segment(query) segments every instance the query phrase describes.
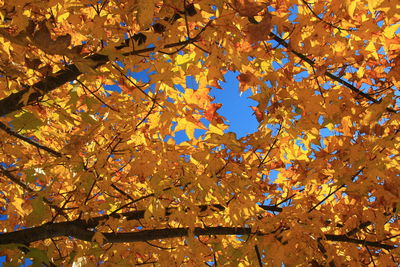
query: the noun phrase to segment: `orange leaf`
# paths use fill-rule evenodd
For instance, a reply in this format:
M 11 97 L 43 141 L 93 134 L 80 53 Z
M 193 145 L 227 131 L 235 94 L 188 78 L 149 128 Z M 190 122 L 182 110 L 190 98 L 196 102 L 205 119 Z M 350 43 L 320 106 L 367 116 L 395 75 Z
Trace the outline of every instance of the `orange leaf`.
M 236 11 L 242 16 L 249 17 L 256 16 L 263 8 L 262 4 L 249 0 L 234 0 L 233 5 Z
M 259 24 L 249 24 L 247 28 L 247 36 L 246 34 L 247 39 L 250 43 L 254 43 L 258 41 L 265 40 L 270 32 L 272 28 L 272 21 L 271 23 L 272 18 L 271 13 L 267 12 Z
M 250 108 L 254 111 L 254 115 L 255 115 L 258 122 L 261 122 L 264 118 L 264 113 L 259 110 L 258 106 L 256 107 L 251 106 Z
M 236 77 L 238 79 L 240 83 L 239 90 L 240 92 L 244 92 L 248 87 L 255 86 L 258 84 L 258 79 L 249 71 L 244 72 L 246 73 L 242 73 Z
M 223 122 L 221 118 L 217 113 L 217 110 L 222 107 L 222 104 L 220 103 L 211 103 L 207 108 L 205 112 L 205 118 L 211 122 L 211 121 L 216 120 L 218 124 Z

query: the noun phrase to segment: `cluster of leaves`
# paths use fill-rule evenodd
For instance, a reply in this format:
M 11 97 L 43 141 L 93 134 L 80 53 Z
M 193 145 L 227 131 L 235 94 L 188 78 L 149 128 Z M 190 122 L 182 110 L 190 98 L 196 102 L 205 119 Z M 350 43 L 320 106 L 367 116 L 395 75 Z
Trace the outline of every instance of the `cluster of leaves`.
M 396 1 L 382 0 L 333 1 L 279 0 L 134 0 L 54 0 L 48 1 L 17 0 L 2 2 L 0 8 L 0 115 L 0 210 L 3 219 L 0 240 L 0 255 L 6 256 L 9 264 L 18 266 L 26 257 L 44 265 L 93 264 L 104 263 L 118 265 L 148 264 L 253 266 L 258 264 L 332 266 L 358 264 L 386 266 L 400 263 L 400 231 L 397 213 L 400 206 L 399 128 L 400 43 L 399 32 L 400 12 Z M 227 121 L 218 114 L 219 103 L 214 103 L 210 93 L 211 87 L 218 88 L 227 71 L 239 71 L 240 91 L 250 90 L 258 105 L 252 108 L 259 123 L 258 131 L 240 139 L 228 130 Z M 171 138 L 184 129 L 190 140 L 178 144 Z M 148 83 L 134 79 L 131 72 L 146 72 L 149 77 Z M 198 89 L 187 88 L 185 79 L 189 76 L 197 81 Z M 194 134 L 202 129 L 201 137 Z

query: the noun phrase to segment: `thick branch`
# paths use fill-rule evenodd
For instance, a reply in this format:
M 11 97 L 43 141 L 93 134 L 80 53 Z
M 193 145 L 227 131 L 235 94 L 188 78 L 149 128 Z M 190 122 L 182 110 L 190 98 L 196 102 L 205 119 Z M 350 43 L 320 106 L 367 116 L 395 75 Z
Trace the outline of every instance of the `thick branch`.
M 359 89 L 353 85 L 337 76 L 325 70 L 324 75 L 341 84 L 345 86 L 350 89 L 350 90 L 367 99 L 373 102 L 374 103 L 380 103 L 380 101 L 379 101 L 367 94 L 363 92 Z M 274 40 L 294 54 L 299 58 L 304 61 L 308 63 L 309 65 L 314 66 L 315 64 L 313 61 L 303 54 L 300 53 L 290 48 L 289 44 L 284 41 L 286 40 L 284 40 L 275 34 L 271 32 L 270 35 Z
M 92 218 L 86 220 L 75 220 L 74 222 L 80 225 L 83 225 L 88 228 L 93 228 L 97 226 L 101 221 L 106 220 L 111 217 L 116 218 L 124 218 L 127 220 L 139 220 L 144 218 L 145 210 L 140 210 L 136 211 L 133 211 L 121 213 L 113 213 L 109 215 L 105 215 Z M 203 212 L 209 209 L 216 211 L 225 211 L 225 206 L 218 204 L 211 205 L 201 205 L 197 206 L 200 212 Z M 282 212 L 283 209 L 279 207 L 273 206 L 263 205 L 258 206 L 267 211 Z M 177 208 L 167 208 L 165 211 L 165 216 L 169 216 Z
M 61 70 L 54 74 L 46 77 L 46 78 L 36 83 L 32 86 L 35 90 L 35 92 L 31 93 L 26 104 L 31 104 L 36 102 L 43 96 L 68 82 L 76 80 L 82 73 L 75 64 L 72 64 L 67 66 L 64 70 Z M 29 92 L 29 88 L 27 87 L 16 93 L 14 93 L 5 98 L 0 101 L 0 116 L 3 116 L 20 109 L 24 106 L 23 96 Z M 92 68 L 97 68 L 109 62 L 108 56 L 99 54 L 94 54 L 86 57 L 85 59 L 93 63 Z M 125 56 L 135 55 L 154 51 L 158 49 L 157 46 L 143 49 L 137 50 L 121 54 Z M 186 45 L 195 42 L 198 38 L 193 38 L 183 41 L 166 45 L 162 48 L 171 48 Z M 127 46 L 120 46 L 116 49 L 121 49 Z
M 334 235 L 329 234 L 325 235 L 326 240 L 331 241 L 342 242 L 351 243 L 369 246 L 386 249 L 389 250 L 397 248 L 397 246 L 390 245 L 379 242 L 369 241 L 356 239 L 348 237 L 345 235 Z
M 7 170 L 7 169 L 0 165 L 0 172 L 10 180 L 21 187 L 22 188 L 29 192 L 35 192 L 31 188 L 16 177 L 15 176 L 11 174 L 11 172 Z
M 68 236 L 73 237 L 77 239 L 91 242 L 95 233 L 96 232 L 88 230 L 75 222 L 66 222 L 62 223 L 46 224 L 41 226 L 9 233 L 0 234 L 0 244 L 22 243 L 27 244 L 33 242 L 55 237 Z M 181 237 L 189 235 L 189 228 L 168 228 L 164 229 L 143 230 L 135 232 L 117 233 L 103 233 L 105 239 L 105 243 L 113 243 L 134 242 L 155 240 L 160 239 Z M 256 232 L 252 232 L 250 228 L 226 227 L 209 227 L 207 228 L 195 228 L 193 233 L 198 236 L 201 235 L 241 235 L 256 234 L 260 235 L 262 233 Z
M 41 226 L 21 230 L 9 233 L 4 233 L 0 235 L 0 244 L 22 243 L 26 244 L 50 238 L 65 236 L 73 237 L 80 240 L 91 242 L 96 232 L 87 229 L 77 221 L 72 222 L 66 222 L 49 224 L 45 224 Z M 168 228 L 164 229 L 142 230 L 141 231 L 120 233 L 101 233 L 104 237 L 104 243 L 114 243 L 137 242 L 188 236 L 192 231 L 188 228 Z M 195 236 L 208 235 L 256 235 L 260 236 L 268 234 L 258 231 L 254 231 L 250 228 L 230 227 L 207 227 L 205 228 L 195 227 L 192 232 Z M 350 238 L 344 235 L 334 235 L 326 234 L 325 239 L 330 241 L 343 242 L 365 245 L 387 249 L 396 249 L 394 245 L 383 244 L 379 242 L 367 241 Z

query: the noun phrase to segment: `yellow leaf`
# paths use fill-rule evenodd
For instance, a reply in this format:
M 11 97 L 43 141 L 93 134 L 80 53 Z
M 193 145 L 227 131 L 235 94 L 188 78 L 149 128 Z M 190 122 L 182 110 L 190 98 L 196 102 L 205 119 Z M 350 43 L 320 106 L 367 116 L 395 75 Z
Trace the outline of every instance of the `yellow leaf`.
M 212 125 L 214 124 L 210 124 L 209 127 L 209 131 L 212 133 L 219 134 L 217 135 L 222 135 L 224 134 L 223 129 L 222 131 L 219 127 Z
M 384 37 L 390 38 L 390 39 L 394 37 L 395 36 L 397 31 L 400 27 L 400 23 L 398 23 L 396 24 L 390 25 L 386 27 L 385 26 L 384 33 L 382 33 L 386 36 Z
M 350 17 L 353 18 L 354 13 L 358 2 L 358 0 L 347 0 L 346 3 L 346 5 L 347 11 Z
M 376 48 L 373 42 L 371 40 L 367 46 L 366 46 L 365 50 L 372 53 L 373 57 L 378 60 L 379 58 L 379 57 L 377 53 Z
M 368 0 L 368 9 L 370 10 L 371 14 L 374 14 L 375 13 L 375 9 L 381 5 L 381 3 L 385 0 Z
M 24 203 L 24 199 L 16 197 L 15 197 L 12 203 L 14 207 L 15 207 L 19 214 L 19 215 L 24 216 L 24 215 L 28 213 L 27 212 L 22 206 Z
M 194 132 L 196 128 L 201 128 L 194 123 L 185 118 L 184 118 L 180 120 L 179 120 L 177 125 L 175 129 L 175 132 L 182 130 L 185 130 L 187 135 L 190 140 L 194 138 Z

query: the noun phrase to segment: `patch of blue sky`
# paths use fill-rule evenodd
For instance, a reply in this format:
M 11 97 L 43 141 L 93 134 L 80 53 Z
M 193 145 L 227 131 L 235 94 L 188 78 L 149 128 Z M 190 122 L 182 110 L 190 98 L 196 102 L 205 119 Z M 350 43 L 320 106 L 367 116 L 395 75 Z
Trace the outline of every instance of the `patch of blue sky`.
M 327 81 L 325 82 L 320 84 L 323 89 L 327 90 L 334 86 L 336 84 L 332 81 Z
M 151 85 L 147 87 L 144 91 L 146 93 L 152 92 L 155 93 L 156 91 L 156 84 L 151 84 Z
M 284 67 L 289 61 L 289 58 L 285 57 L 286 58 L 282 58 L 279 62 L 275 60 L 272 62 L 272 66 L 275 71 L 280 69 Z
M 278 124 L 267 124 L 267 128 L 271 130 L 272 130 L 272 136 L 275 137 L 278 133 L 280 128 L 281 128 L 280 124 L 276 123 Z
M 400 33 L 400 27 L 398 28 L 397 29 L 395 32 L 396 35 L 399 35 Z
M 326 148 L 324 141 L 325 138 L 331 136 L 338 136 L 343 134 L 334 130 L 332 130 L 332 131 L 325 127 L 323 128 L 321 128 L 319 132 L 320 136 L 320 143 L 319 147 L 315 144 L 311 144 L 311 148 L 317 150 L 318 152 L 321 148 L 322 149 Z
M 302 139 L 296 139 L 295 142 L 295 144 L 299 147 L 304 151 L 308 151 L 307 147 L 304 145 L 306 144 L 304 144 Z
M 129 70 L 128 73 L 128 75 L 132 77 L 136 80 L 141 82 L 146 83 L 150 82 L 150 75 L 157 73 L 153 71 L 151 72 L 150 73 L 148 69 L 147 69 L 137 72 Z
M 309 74 L 307 70 L 305 70 L 299 73 L 294 75 L 294 78 L 296 82 L 299 82 L 309 77 Z
M 272 66 L 274 70 L 278 70 L 283 67 L 283 66 L 276 61 L 273 61 L 272 64 Z
M 318 119 L 318 123 L 321 125 L 323 125 L 324 121 L 324 116 L 322 115 L 320 115 Z
M 185 92 L 185 90 L 183 86 L 179 84 L 175 84 L 174 87 L 175 88 L 179 91 L 183 93 Z
M 170 138 L 173 138 L 177 144 L 181 144 L 183 142 L 189 141 L 189 137 L 187 135 L 185 130 L 181 130 L 176 132 L 174 137 L 170 136 Z
M 200 121 L 204 126 L 208 128 L 210 123 L 207 119 L 203 118 L 201 118 Z
M 238 138 L 248 135 L 257 131 L 259 125 L 250 106 L 255 106 L 259 103 L 247 97 L 252 96 L 251 90 L 247 90 L 241 94 L 238 89 L 239 87 L 239 81 L 237 80 L 238 72 L 229 71 L 224 76 L 225 82 L 220 82 L 222 89 L 212 88 L 210 94 L 214 99 L 213 103 L 222 103 L 223 105 L 218 111 L 219 114 L 227 119 L 229 127 L 225 132 L 235 132 Z
M 336 136 L 334 135 L 339 136 L 343 134 L 339 132 L 334 130 L 329 130 L 329 129 L 325 127 L 320 129 L 320 135 L 321 137 Z
M 120 61 L 118 60 L 114 62 L 119 66 L 119 67 L 124 68 L 124 64 Z
M 122 92 L 121 88 L 117 85 L 103 85 L 103 87 L 105 90 L 119 93 L 123 93 Z
M 271 169 L 268 175 L 269 182 L 274 182 L 277 178 L 280 172 L 276 170 L 273 169 L 272 171 Z
M 186 87 L 192 89 L 197 90 L 198 88 L 198 83 L 194 77 L 192 76 L 186 76 Z
M 24 262 L 21 266 L 20 264 L 20 267 L 27 267 L 32 265 L 33 263 L 33 261 L 28 258 L 26 258 L 25 257 Z
M 316 155 L 314 151 L 312 151 L 308 157 L 313 160 L 316 160 Z
M 289 9 L 290 13 L 291 12 L 288 18 L 289 21 L 293 23 L 297 23 L 294 21 L 297 19 L 298 15 L 298 5 L 294 4 L 296 5 L 292 5 Z
M 6 163 L 2 162 L 0 162 L 0 165 L 5 168 L 16 167 L 16 164 L 14 163 L 12 163 L 8 165 Z
M 320 143 L 320 145 L 314 144 L 316 143 L 311 143 L 310 146 L 311 149 L 315 151 L 320 151 L 322 147 Z M 313 158 L 311 159 L 315 159 L 314 156 L 315 158 L 315 154 L 313 151 Z M 324 142 L 322 141 L 320 140 L 320 142 Z

